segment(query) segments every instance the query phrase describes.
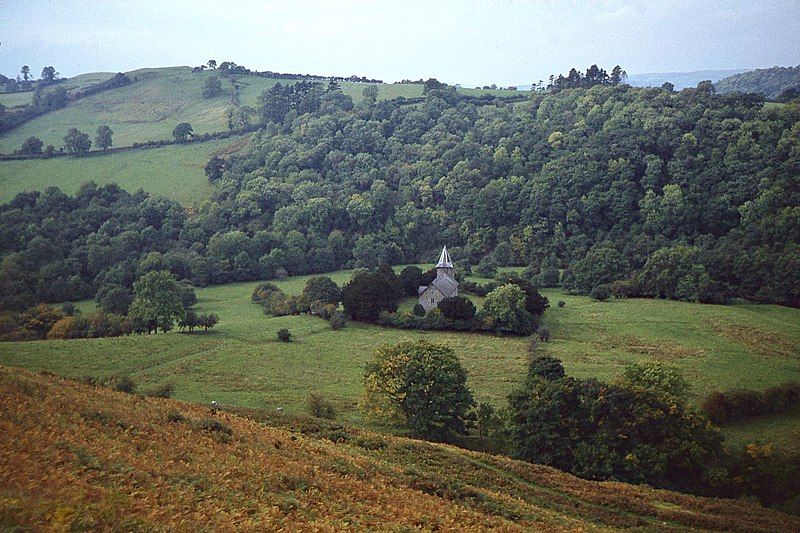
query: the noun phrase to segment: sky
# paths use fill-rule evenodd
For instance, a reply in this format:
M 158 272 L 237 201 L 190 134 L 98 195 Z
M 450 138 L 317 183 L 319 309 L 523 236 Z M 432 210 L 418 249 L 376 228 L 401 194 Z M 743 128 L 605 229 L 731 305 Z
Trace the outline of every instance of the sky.
M 38 76 L 44 66 L 53 65 L 62 76 L 101 71 L 128 71 L 136 68 L 203 64 L 210 59 L 231 61 L 255 70 L 347 76 L 353 74 L 388 81 L 434 77 L 454 85 L 524 85 L 547 79 L 549 75 L 597 64 L 609 70 L 618 63 L 630 74 L 799 65 L 800 61 L 800 0 L 530 0 L 526 1 L 430 0 L 424 1 L 332 0 L 232 1 L 58 0 L 0 0 L 0 74 L 16 75 L 24 63 Z

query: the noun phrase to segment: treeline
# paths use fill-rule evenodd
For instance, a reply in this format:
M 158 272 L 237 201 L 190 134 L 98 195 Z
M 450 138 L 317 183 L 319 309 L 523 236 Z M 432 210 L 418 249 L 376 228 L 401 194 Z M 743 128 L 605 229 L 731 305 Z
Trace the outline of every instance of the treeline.
M 618 65 L 613 68 L 610 76 L 605 69 L 600 68 L 596 65 L 593 65 L 586 70 L 585 74 L 573 68 L 569 72 L 566 76 L 560 74 L 556 77 L 550 75 L 549 82 L 547 87 L 550 91 L 555 92 L 565 89 L 584 88 L 589 88 L 599 85 L 618 85 L 625 82 L 628 74 Z
M 800 306 L 800 225 L 796 213 L 800 192 L 796 182 L 800 167 L 800 105 L 763 110 L 761 100 L 751 95 L 717 95 L 709 85 L 681 91 L 608 85 L 531 94 L 525 101 L 480 103 L 461 97 L 454 88 L 429 79 L 421 103 L 410 107 L 401 100 L 379 100 L 372 85 L 358 105 L 334 87 L 311 84 L 288 96 L 284 87 L 263 94 L 256 110 L 261 127 L 247 150 L 208 167 L 216 185 L 210 201 L 188 212 L 170 200 L 90 184 L 71 197 L 51 188 L 42 193 L 23 193 L 0 208 L 1 254 L 0 289 L 5 307 L 91 296 L 109 277 L 128 287 L 139 272 L 159 266 L 199 286 L 353 268 L 428 261 L 444 243 L 483 273 L 504 264 L 526 266 L 526 278 L 541 286 L 563 283 L 571 290 L 587 294 L 598 286 L 624 282 L 617 292 L 678 299 L 701 300 L 736 297 Z
M 774 67 L 766 69 L 758 69 L 727 77 L 715 83 L 716 90 L 721 93 L 739 92 L 746 93 L 758 93 L 769 99 L 781 102 L 787 102 L 800 97 L 800 65 L 785 67 Z
M 238 65 L 230 61 L 224 61 L 217 66 L 216 60 L 211 60 L 205 65 L 200 65 L 192 68 L 193 72 L 201 72 L 207 69 L 215 69 L 224 75 L 249 75 L 275 79 L 306 79 L 324 81 L 343 81 L 380 84 L 384 81 L 377 79 L 372 79 L 362 76 L 353 75 L 345 77 L 341 76 L 326 76 L 309 74 L 291 73 L 283 73 L 266 70 L 262 71 L 252 70 L 242 65 Z
M 740 389 L 712 393 L 703 401 L 702 408 L 713 422 L 720 424 L 724 424 L 748 417 L 782 413 L 792 411 L 800 411 L 800 382 L 788 382 L 783 384 L 760 391 Z

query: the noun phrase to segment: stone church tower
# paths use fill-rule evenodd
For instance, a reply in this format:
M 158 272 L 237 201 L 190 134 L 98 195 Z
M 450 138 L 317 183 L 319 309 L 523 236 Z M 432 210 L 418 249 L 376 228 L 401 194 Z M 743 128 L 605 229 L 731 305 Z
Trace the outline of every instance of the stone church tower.
M 458 296 L 458 289 L 459 283 L 455 278 L 454 267 L 446 246 L 444 246 L 438 263 L 436 266 L 437 276 L 429 286 L 420 286 L 418 290 L 419 298 L 419 304 L 427 311 L 437 307 L 439 302 L 446 298 Z

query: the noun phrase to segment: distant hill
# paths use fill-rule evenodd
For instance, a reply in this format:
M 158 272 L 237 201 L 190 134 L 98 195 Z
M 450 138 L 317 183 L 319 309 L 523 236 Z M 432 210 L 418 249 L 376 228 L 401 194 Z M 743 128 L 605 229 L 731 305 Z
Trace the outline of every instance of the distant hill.
M 742 73 L 724 78 L 715 84 L 717 91 L 721 93 L 740 92 L 751 92 L 760 93 L 769 99 L 776 99 L 785 91 L 793 89 L 800 91 L 800 65 L 793 67 L 774 67 L 766 69 L 759 69 Z
M 742 73 L 747 71 L 747 69 L 733 69 L 731 70 L 705 70 L 686 72 L 654 73 L 629 74 L 627 81 L 631 86 L 646 87 L 659 87 L 665 82 L 669 82 L 673 84 L 676 90 L 680 90 L 684 88 L 696 87 L 699 82 L 707 80 L 714 82 L 730 76 Z
M 780 531 L 800 530 L 800 519 L 741 500 L 710 499 L 619 483 L 586 481 L 546 467 L 442 445 L 370 433 L 315 419 L 298 419 L 257 411 L 211 411 L 208 407 L 169 400 L 145 398 L 0 366 L 0 436 L 0 526 L 5 530 L 318 530 L 452 530 L 557 531 L 590 529 Z

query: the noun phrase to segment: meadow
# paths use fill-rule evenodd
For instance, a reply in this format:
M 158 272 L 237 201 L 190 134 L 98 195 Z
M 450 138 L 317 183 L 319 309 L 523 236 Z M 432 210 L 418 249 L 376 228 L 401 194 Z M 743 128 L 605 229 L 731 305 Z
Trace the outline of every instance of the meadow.
M 405 331 L 355 323 L 335 332 L 324 320 L 310 316 L 268 317 L 249 299 L 255 282 L 198 288 L 199 310 L 217 313 L 221 322 L 211 333 L 177 333 L 105 339 L 0 343 L 0 364 L 43 370 L 71 377 L 128 374 L 143 388 L 166 382 L 175 382 L 179 399 L 203 403 L 216 401 L 231 405 L 284 410 L 290 413 L 303 412 L 308 394 L 315 391 L 334 402 L 342 420 L 351 424 L 373 426 L 373 422 L 364 420 L 358 408 L 363 370 L 373 351 L 380 344 L 422 339 L 445 343 L 453 348 L 469 373 L 468 382 L 478 401 L 503 406 L 508 393 L 525 378 L 529 338 L 501 337 L 485 334 Z M 725 306 L 638 299 L 599 302 L 553 289 L 542 291 L 552 302 L 543 319 L 553 333 L 551 342 L 539 343 L 539 352 L 561 358 L 569 375 L 614 380 L 629 363 L 646 359 L 666 360 L 679 368 L 692 385 L 691 402 L 698 403 L 708 392 L 739 387 L 761 389 L 798 377 L 800 373 L 800 310 L 776 306 L 741 303 Z M 775 441 L 776 446 L 795 447 L 800 435 L 800 415 L 785 415 L 768 424 L 758 420 L 738 424 L 732 428 L 733 441 Z M 299 276 L 275 282 L 288 294 L 299 294 L 308 276 Z M 294 342 L 278 343 L 275 332 L 284 327 L 292 332 Z M 329 274 L 340 285 L 350 279 L 350 270 Z M 94 302 L 82 302 L 79 307 L 90 311 Z M 561 309 L 555 304 L 561 299 L 567 303 Z
M 189 122 L 197 135 L 228 130 L 225 112 L 236 89 L 228 78 L 221 78 L 224 93 L 209 99 L 201 98 L 202 88 L 207 78 L 220 75 L 214 71 L 192 73 L 190 67 L 169 67 L 153 69 L 141 69 L 126 73 L 135 82 L 129 85 L 100 93 L 71 103 L 65 108 L 48 113 L 0 136 L 0 153 L 10 153 L 18 149 L 29 136 L 37 136 L 47 145 L 60 147 L 68 129 L 74 127 L 89 134 L 93 138 L 98 125 L 106 124 L 114 131 L 114 146 L 129 146 L 134 143 L 172 138 L 172 130 L 178 123 Z M 239 89 L 239 100 L 242 105 L 256 106 L 258 95 L 278 83 L 292 84 L 297 81 L 238 75 L 234 77 Z M 409 98 L 421 96 L 423 86 L 418 84 L 377 84 L 379 99 L 389 99 L 401 96 Z M 61 83 L 69 90 L 78 88 L 106 79 L 110 73 L 96 73 L 77 76 Z M 8 107 L 30 103 L 33 92 L 0 95 L 0 102 Z M 363 90 L 368 84 L 352 82 L 340 82 L 342 91 L 357 102 L 361 100 Z M 509 97 L 520 93 L 515 91 L 471 89 L 463 88 L 461 92 L 472 95 L 489 94 Z
M 9 202 L 18 192 L 40 190 L 55 185 L 68 194 L 74 194 L 82 183 L 93 181 L 99 184 L 114 183 L 131 192 L 141 188 L 154 195 L 166 196 L 188 206 L 195 205 L 209 197 L 212 187 L 205 176 L 204 165 L 214 155 L 240 145 L 246 137 L 240 137 L 183 145 L 171 145 L 159 148 L 136 150 L 86 157 L 67 157 L 43 159 L 0 161 L 0 202 Z

